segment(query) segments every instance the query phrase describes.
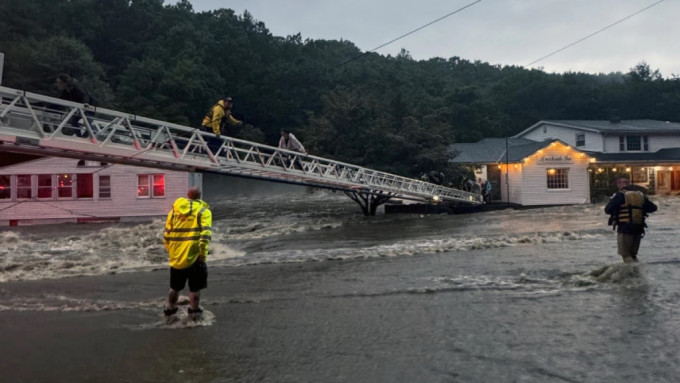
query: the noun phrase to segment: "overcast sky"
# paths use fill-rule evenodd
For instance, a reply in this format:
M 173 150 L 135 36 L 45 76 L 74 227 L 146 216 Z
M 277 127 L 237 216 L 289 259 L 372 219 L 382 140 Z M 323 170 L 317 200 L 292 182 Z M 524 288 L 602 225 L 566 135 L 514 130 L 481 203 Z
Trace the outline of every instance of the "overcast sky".
M 417 60 L 438 57 L 448 58 L 453 56 L 495 64 L 527 66 L 532 62 L 633 14 L 660 0 L 483 0 L 430 26 L 378 50 L 383 55 L 396 55 L 403 47 Z M 400 36 L 476 1 L 471 0 L 198 0 L 190 0 L 196 12 L 228 7 L 241 15 L 246 9 L 258 20 L 263 22 L 274 36 L 285 36 L 301 32 L 303 39 L 349 40 L 363 51 L 369 51 Z M 665 78 L 680 72 L 680 0 L 665 0 L 643 12 L 531 66 L 540 67 L 549 72 L 577 71 L 591 73 L 627 72 L 639 62 L 645 61 L 654 69 L 659 69 Z

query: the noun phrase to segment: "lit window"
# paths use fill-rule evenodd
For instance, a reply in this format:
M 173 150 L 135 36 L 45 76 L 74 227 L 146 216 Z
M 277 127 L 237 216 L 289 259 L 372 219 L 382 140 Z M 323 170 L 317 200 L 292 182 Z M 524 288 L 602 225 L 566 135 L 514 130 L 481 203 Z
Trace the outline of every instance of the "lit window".
M 156 174 L 154 175 L 153 176 L 153 196 L 156 197 L 163 197 L 164 195 L 165 185 L 165 181 L 164 174 Z
M 31 198 L 31 192 L 32 186 L 31 179 L 31 175 L 17 175 L 17 199 L 27 199 Z
M 45 174 L 41 175 L 38 175 L 38 198 L 46 199 L 50 199 L 53 195 L 52 178 L 52 174 Z
M 77 198 L 93 198 L 93 174 L 77 174 L 76 186 L 77 192 Z
M 57 179 L 58 195 L 59 198 L 73 198 L 73 175 L 69 174 L 60 174 Z
M 569 185 L 568 184 L 568 168 L 562 168 L 558 169 L 547 169 L 547 189 L 568 189 Z
M 138 197 L 143 198 L 157 198 L 165 196 L 165 179 L 164 174 L 155 174 L 151 175 L 138 175 Z
M 146 198 L 150 197 L 150 191 L 149 187 L 150 181 L 150 176 L 148 175 L 138 175 L 138 185 L 137 189 L 138 197 L 146 197 Z
M 631 178 L 633 183 L 644 183 L 648 182 L 648 173 L 646 168 L 645 168 L 636 167 L 632 168 Z
M 0 199 L 10 199 L 11 197 L 11 184 L 10 180 L 11 180 L 9 175 L 0 175 Z
M 576 141 L 575 146 L 580 147 L 585 146 L 586 142 L 586 139 L 585 134 L 581 133 L 582 134 L 576 134 Z
M 100 175 L 99 178 L 99 198 L 111 198 L 111 180 L 109 175 Z

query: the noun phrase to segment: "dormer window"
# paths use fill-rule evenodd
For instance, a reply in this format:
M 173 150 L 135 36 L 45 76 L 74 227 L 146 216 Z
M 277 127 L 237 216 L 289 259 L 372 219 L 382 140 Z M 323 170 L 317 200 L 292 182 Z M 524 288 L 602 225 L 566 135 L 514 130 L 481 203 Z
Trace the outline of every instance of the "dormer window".
M 648 136 L 619 136 L 619 149 L 621 152 L 630 151 L 648 151 Z

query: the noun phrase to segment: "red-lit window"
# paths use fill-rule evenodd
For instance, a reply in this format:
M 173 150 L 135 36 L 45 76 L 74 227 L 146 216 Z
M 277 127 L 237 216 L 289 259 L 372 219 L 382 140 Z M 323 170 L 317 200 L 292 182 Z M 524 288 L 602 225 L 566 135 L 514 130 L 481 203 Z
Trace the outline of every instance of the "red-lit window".
M 150 181 L 150 176 L 148 175 L 138 175 L 138 184 L 137 191 L 138 197 L 150 198 L 150 191 L 149 187 Z
M 164 174 L 155 174 L 151 175 L 138 175 L 138 187 L 137 192 L 139 198 L 157 198 L 164 197 L 165 193 L 165 179 Z
M 163 174 L 154 174 L 153 177 L 153 196 L 156 197 L 164 197 L 165 185 L 165 179 Z
M 57 178 L 58 198 L 73 198 L 73 174 L 58 174 Z
M 10 199 L 11 197 L 11 179 L 9 175 L 0 175 L 0 199 Z
M 99 178 L 99 198 L 111 198 L 111 179 L 109 175 L 100 175 Z
M 52 179 L 52 174 L 44 174 L 42 175 L 38 175 L 38 198 L 47 199 L 52 198 L 53 194 Z
M 31 175 L 17 175 L 17 199 L 27 199 L 31 198 L 32 186 L 32 179 Z
M 76 184 L 77 194 L 77 198 L 93 198 L 93 174 L 77 174 Z

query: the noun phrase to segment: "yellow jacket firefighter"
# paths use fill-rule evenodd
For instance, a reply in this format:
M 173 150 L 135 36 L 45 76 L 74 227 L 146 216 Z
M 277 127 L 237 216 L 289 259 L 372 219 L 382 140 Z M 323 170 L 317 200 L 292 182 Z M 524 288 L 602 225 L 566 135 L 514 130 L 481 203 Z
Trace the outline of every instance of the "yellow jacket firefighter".
M 221 134 L 221 129 L 222 121 L 225 117 L 229 123 L 235 125 L 239 125 L 243 123 L 238 120 L 231 115 L 231 110 L 227 108 L 226 104 L 224 100 L 219 100 L 217 104 L 212 107 L 205 116 L 202 122 L 202 125 L 212 130 L 214 134 L 219 135 Z
M 169 265 L 174 268 L 179 269 L 183 269 L 191 266 L 200 256 L 207 257 L 208 251 L 208 245 L 211 239 L 212 214 L 207 203 L 199 199 L 195 200 L 182 197 L 174 201 L 173 208 L 168 214 L 165 227 L 164 243 L 169 255 Z

